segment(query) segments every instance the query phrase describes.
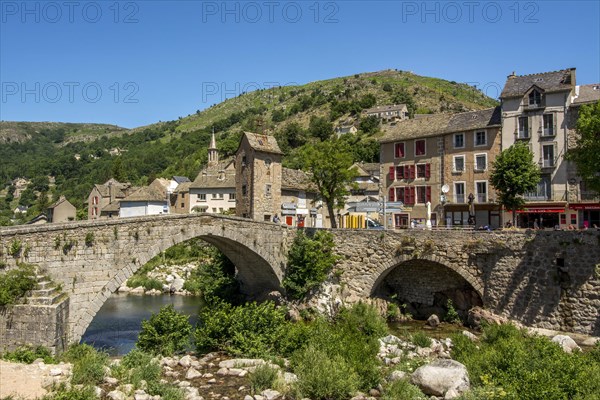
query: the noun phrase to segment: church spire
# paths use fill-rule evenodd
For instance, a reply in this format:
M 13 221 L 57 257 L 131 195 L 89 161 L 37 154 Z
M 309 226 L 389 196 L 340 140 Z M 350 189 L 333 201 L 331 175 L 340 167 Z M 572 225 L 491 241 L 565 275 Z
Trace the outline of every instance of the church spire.
M 218 164 L 218 151 L 217 149 L 214 128 L 213 129 L 213 130 L 210 143 L 208 150 L 208 167 L 216 167 Z

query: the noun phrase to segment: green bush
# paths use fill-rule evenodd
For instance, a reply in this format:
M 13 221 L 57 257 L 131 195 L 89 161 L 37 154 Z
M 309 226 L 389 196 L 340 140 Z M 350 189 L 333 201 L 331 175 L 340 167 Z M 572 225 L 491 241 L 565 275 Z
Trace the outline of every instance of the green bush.
M 235 278 L 235 265 L 222 253 L 215 248 L 205 253 L 210 257 L 210 261 L 201 264 L 194 270 L 184 284 L 185 289 L 196 295 L 200 295 L 206 303 L 210 304 L 216 301 L 223 300 L 232 303 L 237 304 L 241 299 L 239 291 L 239 283 Z
M 576 352 L 568 355 L 556 344 L 544 337 L 531 336 L 511 325 L 490 325 L 485 328 L 480 341 L 477 346 L 459 335 L 454 336 L 453 358 L 467 366 L 472 384 L 476 387 L 493 388 L 494 392 L 505 391 L 506 397 L 525 400 L 542 399 L 552 400 L 565 399 L 597 399 L 600 392 L 600 364 L 593 356 Z
M 335 246 L 332 233 L 324 231 L 319 231 L 312 237 L 307 236 L 303 231 L 298 231 L 297 235 L 288 253 L 288 264 L 283 282 L 283 286 L 286 290 L 289 296 L 294 299 L 302 299 L 312 290 L 318 287 L 326 280 L 327 276 L 339 258 L 334 254 L 333 250 Z
M 411 336 L 411 342 L 415 345 L 424 348 L 430 347 L 432 343 L 432 339 L 422 332 L 419 331 L 414 333 Z
M 0 306 L 5 306 L 15 304 L 17 300 L 25 296 L 27 292 L 35 288 L 36 284 L 36 273 L 33 266 L 24 264 L 20 264 L 18 268 L 10 270 L 4 273 L 0 274 Z
M 292 359 L 292 363 L 294 370 L 298 377 L 296 385 L 302 397 L 307 397 L 313 399 L 317 399 L 340 400 L 349 398 L 359 387 L 359 376 L 342 356 L 338 355 L 332 356 L 315 345 L 312 344 L 295 354 Z
M 406 379 L 402 379 L 389 383 L 384 389 L 382 393 L 381 400 L 426 400 L 427 398 L 419 389 L 419 388 L 413 385 Z
M 168 305 L 161 308 L 159 313 L 152 315 L 150 319 L 142 321 L 142 328 L 138 337 L 137 346 L 142 350 L 148 352 L 157 353 L 163 355 L 171 355 L 177 352 L 181 352 L 188 346 L 192 328 L 187 316 L 174 310 L 173 305 Z
M 135 275 L 128 279 L 127 284 L 128 287 L 133 288 L 142 287 L 146 290 L 150 290 L 155 289 L 161 291 L 163 287 L 163 283 L 157 279 L 153 278 L 150 278 L 146 276 Z
M 223 350 L 235 355 L 243 355 L 251 357 L 257 357 L 276 354 L 276 346 L 284 331 L 289 324 L 285 319 L 285 310 L 277 307 L 271 302 L 266 302 L 261 304 L 249 303 L 239 306 L 235 306 L 221 302 L 203 310 L 200 315 L 198 328 L 195 333 L 195 342 L 199 351 L 214 350 Z
M 451 299 L 449 299 L 448 298 L 446 307 L 447 309 L 446 314 L 444 319 L 447 322 L 460 324 L 462 321 L 458 313 L 455 308 Z
M 29 346 L 21 346 L 13 351 L 5 353 L 2 357 L 3 358 L 10 361 L 23 363 L 30 364 L 34 361 L 39 358 L 43 359 L 46 364 L 54 363 L 56 362 L 49 349 L 42 346 L 33 347 Z
M 67 387 L 64 383 L 54 389 L 52 392 L 42 397 L 42 400 L 97 400 L 94 390 L 92 386 L 78 387 Z
M 256 367 L 254 371 L 250 374 L 249 378 L 251 390 L 253 394 L 260 394 L 263 390 L 268 389 L 272 389 L 277 380 L 278 376 L 278 372 L 277 368 L 267 364 L 263 364 Z
M 73 363 L 72 377 L 71 381 L 73 384 L 94 385 L 101 383 L 105 375 L 105 367 L 108 363 L 108 354 L 101 352 L 86 344 L 77 344 L 70 347 L 62 357 L 67 361 Z

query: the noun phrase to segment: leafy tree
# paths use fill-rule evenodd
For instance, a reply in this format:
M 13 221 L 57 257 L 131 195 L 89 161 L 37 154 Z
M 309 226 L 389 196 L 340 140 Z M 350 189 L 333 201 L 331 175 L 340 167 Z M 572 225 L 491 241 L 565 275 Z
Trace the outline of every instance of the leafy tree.
M 320 117 L 312 116 L 310 120 L 309 127 L 309 132 L 312 136 L 321 140 L 326 140 L 332 136 L 333 130 L 333 125 L 328 119 L 324 117 Z
M 402 88 L 394 95 L 392 99 L 395 104 L 406 104 L 407 106 L 409 117 L 412 119 L 417 108 L 415 101 L 413 97 L 409 92 Z
M 302 299 L 313 289 L 321 285 L 326 279 L 338 258 L 333 252 L 335 246 L 332 235 L 328 232 L 324 231 L 319 231 L 312 237 L 307 236 L 303 231 L 298 231 L 293 243 L 288 254 L 288 265 L 286 271 L 286 275 L 283 281 L 283 286 L 291 298 L 298 299 Z
M 136 345 L 142 350 L 168 356 L 184 350 L 189 343 L 189 339 L 192 332 L 192 328 L 187 316 L 174 310 L 173 304 L 161 308 L 158 314 L 152 315 L 150 319 L 142 321 L 142 328 Z
M 39 213 L 45 213 L 47 209 L 50 204 L 50 202 L 48 198 L 48 194 L 46 191 L 42 191 L 39 195 L 36 202 L 35 203 L 35 207 Z
M 48 191 L 49 189 L 49 181 L 47 176 L 45 175 L 38 175 L 38 176 L 33 177 L 31 185 L 33 190 L 42 192 L 43 191 Z
M 389 83 L 384 83 L 383 88 L 382 86 L 383 91 L 387 92 L 391 92 L 393 90 L 391 84 Z
M 285 120 L 286 114 L 285 116 L 285 111 L 282 109 L 277 109 L 272 112 L 272 121 L 275 122 L 281 122 Z
M 356 170 L 351 168 L 353 161 L 348 144 L 346 142 L 338 140 L 331 140 L 305 146 L 303 153 L 305 164 L 305 168 L 310 174 L 311 180 L 316 186 L 319 193 L 319 197 L 324 201 L 327 207 L 331 222 L 333 228 L 337 228 L 337 222 L 335 218 L 334 210 L 334 206 L 343 207 L 345 199 L 349 192 L 348 188 L 357 174 Z
M 363 118 L 360 122 L 359 127 L 361 131 L 368 134 L 372 134 L 377 132 L 379 128 L 379 121 L 378 117 L 374 116 L 369 116 L 365 118 Z
M 360 106 L 363 110 L 364 109 L 372 107 L 376 104 L 376 99 L 375 95 L 371 94 L 366 94 L 368 95 L 363 96 L 360 101 Z
M 575 162 L 579 174 L 590 188 L 596 192 L 600 192 L 600 100 L 594 104 L 581 106 L 577 123 L 577 131 L 580 136 L 576 147 L 567 151 L 567 159 Z
M 501 152 L 493 164 L 491 176 L 491 182 L 499 194 L 499 203 L 512 211 L 513 217 L 513 227 L 516 221 L 516 210 L 520 208 L 525 204 L 522 195 L 527 192 L 535 189 L 537 184 L 540 180 L 540 170 L 538 165 L 534 161 L 534 156 L 526 144 L 518 142 Z
M 30 186 L 28 186 L 21 194 L 19 200 L 19 205 L 25 206 L 29 207 L 29 206 L 33 205 L 36 200 L 36 198 L 35 194 Z

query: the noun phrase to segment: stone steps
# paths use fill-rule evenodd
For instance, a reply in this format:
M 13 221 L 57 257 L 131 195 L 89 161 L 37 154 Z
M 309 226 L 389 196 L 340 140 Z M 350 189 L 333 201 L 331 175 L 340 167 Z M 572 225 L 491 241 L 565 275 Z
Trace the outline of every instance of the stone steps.
M 27 298 L 27 303 L 31 305 L 48 306 L 59 303 L 67 294 L 62 293 L 55 283 L 51 281 L 44 275 L 36 275 L 37 282 L 36 289 L 32 290 Z

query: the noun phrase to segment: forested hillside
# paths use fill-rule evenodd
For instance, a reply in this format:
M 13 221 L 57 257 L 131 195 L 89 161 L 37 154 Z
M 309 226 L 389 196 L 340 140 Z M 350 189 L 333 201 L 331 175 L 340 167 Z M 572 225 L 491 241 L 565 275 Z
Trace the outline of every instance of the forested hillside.
M 284 164 L 296 168 L 302 168 L 301 147 L 307 143 L 333 137 L 335 127 L 344 124 L 354 124 L 360 131 L 356 134 L 345 135 L 340 139 L 349 142 L 355 161 L 377 162 L 379 155 L 378 137 L 381 126 L 372 118 L 361 118 L 361 110 L 378 105 L 406 103 L 411 114 L 467 111 L 495 106 L 497 102 L 469 85 L 415 75 L 409 72 L 390 70 L 310 83 L 305 85 L 281 87 L 241 94 L 193 115 L 130 130 L 111 125 L 13 122 L 0 122 L 0 180 L 4 188 L 0 194 L 0 224 L 9 224 L 16 204 L 31 206 L 20 222 L 32 217 L 63 193 L 83 214 L 85 201 L 94 183 L 102 183 L 111 177 L 141 186 L 160 176 L 185 175 L 193 180 L 206 161 L 210 133 L 214 128 L 222 158 L 236 151 L 241 132 L 245 130 L 263 132 L 275 135 L 285 153 Z M 10 181 L 18 177 L 24 177 L 34 181 L 17 202 L 13 197 Z M 49 184 L 48 176 L 55 177 L 55 184 Z

